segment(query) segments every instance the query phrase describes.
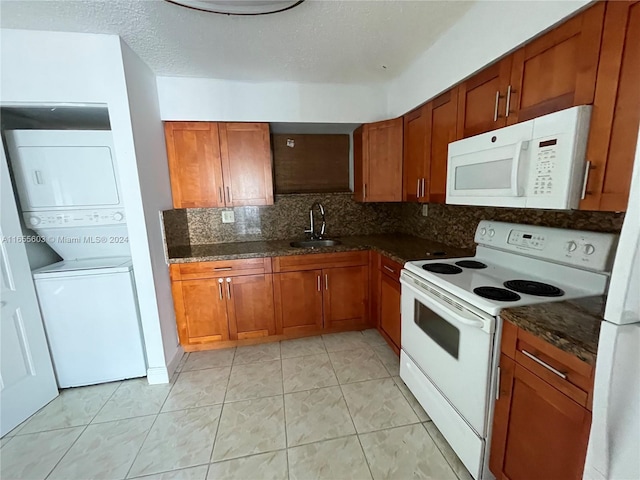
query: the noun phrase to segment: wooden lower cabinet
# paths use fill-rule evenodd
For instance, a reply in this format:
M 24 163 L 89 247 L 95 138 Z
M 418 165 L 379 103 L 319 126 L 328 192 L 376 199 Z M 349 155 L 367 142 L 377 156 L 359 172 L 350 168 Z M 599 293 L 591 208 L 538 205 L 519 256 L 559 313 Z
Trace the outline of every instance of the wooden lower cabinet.
M 225 279 L 227 294 L 227 314 L 229 319 L 230 339 L 244 339 L 268 336 L 276 334 L 273 294 L 273 282 L 271 273 L 262 275 L 254 275 L 231 277 Z
M 394 349 L 399 349 L 401 344 L 401 290 L 400 283 L 387 275 L 382 274 L 380 282 L 380 328 L 391 340 L 396 348 Z
M 274 290 L 277 331 L 284 334 L 310 332 L 321 330 L 323 326 L 323 304 L 322 281 L 322 270 L 311 270 L 307 271 L 298 271 L 274 274 Z
M 564 352 L 554 352 L 549 344 L 539 349 L 531 341 L 530 335 L 510 325 L 503 334 L 503 347 L 499 367 L 499 394 L 495 404 L 489 468 L 498 480 L 536 480 L 540 479 L 559 480 L 582 479 L 591 422 L 591 413 L 588 408 L 588 402 L 574 393 L 563 393 L 562 389 L 568 388 L 568 392 L 576 392 L 578 388 L 570 383 L 576 379 L 580 383 L 580 368 L 575 370 L 577 359 L 565 363 Z M 530 362 L 530 357 L 521 354 L 523 350 L 564 373 L 566 379 L 556 375 L 536 362 Z M 516 343 L 510 350 L 504 347 L 511 340 Z M 507 330 L 513 335 L 507 340 Z M 511 354 L 516 358 L 510 358 L 507 354 Z
M 218 278 L 178 281 L 172 282 L 172 287 L 178 332 L 181 345 L 196 345 L 221 341 L 225 341 L 230 339 L 227 313 L 226 298 L 224 294 L 224 285 L 220 283 Z
M 327 269 L 323 269 L 324 290 L 323 294 L 324 304 L 324 326 L 329 329 L 336 328 L 350 328 L 365 327 L 367 323 L 368 297 L 368 268 L 364 266 L 347 267 Z

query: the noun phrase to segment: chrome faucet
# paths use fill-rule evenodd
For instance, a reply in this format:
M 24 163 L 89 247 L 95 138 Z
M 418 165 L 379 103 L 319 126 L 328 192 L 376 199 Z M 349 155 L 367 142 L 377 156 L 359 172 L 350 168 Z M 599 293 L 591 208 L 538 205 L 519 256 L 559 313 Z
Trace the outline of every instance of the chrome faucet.
M 311 207 L 309 212 L 310 218 L 310 228 L 307 230 L 305 230 L 305 233 L 310 233 L 311 239 L 316 240 L 322 239 L 325 233 L 326 227 L 326 223 L 325 212 L 324 208 L 322 204 L 318 202 L 314 202 Z M 315 230 L 314 215 L 314 208 L 318 205 L 321 216 L 321 227 L 320 232 L 318 235 Z

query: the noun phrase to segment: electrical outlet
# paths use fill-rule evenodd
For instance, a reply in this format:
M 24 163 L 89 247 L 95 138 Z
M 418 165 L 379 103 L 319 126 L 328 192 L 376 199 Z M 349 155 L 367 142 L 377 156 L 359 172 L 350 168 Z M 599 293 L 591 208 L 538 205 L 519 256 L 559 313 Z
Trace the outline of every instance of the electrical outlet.
M 223 211 L 222 212 L 222 223 L 234 223 L 235 221 L 234 211 L 232 210 L 225 210 Z
M 428 215 L 428 204 L 423 204 L 422 207 L 422 216 L 427 217 Z

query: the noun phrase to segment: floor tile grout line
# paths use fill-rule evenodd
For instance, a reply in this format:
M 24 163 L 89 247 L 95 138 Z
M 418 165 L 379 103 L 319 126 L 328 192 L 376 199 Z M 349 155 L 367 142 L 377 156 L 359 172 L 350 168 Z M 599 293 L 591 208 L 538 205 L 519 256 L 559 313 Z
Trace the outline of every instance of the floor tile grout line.
M 232 365 L 229 370 L 229 374 L 227 378 L 227 382 L 225 388 L 225 392 L 223 398 L 223 402 L 221 406 L 215 433 L 213 439 L 213 441 L 209 455 L 209 464 L 211 464 L 213 460 L 213 454 L 218 437 L 218 435 L 226 403 L 226 398 L 228 391 L 229 384 L 233 369 L 233 365 L 237 351 L 237 346 L 234 350 L 232 361 Z M 209 472 L 210 467 L 208 467 L 207 472 L 207 477 Z
M 91 424 L 86 424 L 88 425 L 85 425 L 82 431 L 65 451 L 63 455 L 60 457 L 56 463 L 50 470 L 44 478 L 48 479 L 53 472 L 62 461 L 77 442 L 80 438 L 85 432 L 89 426 Z M 77 428 L 75 427 L 69 427 L 72 428 Z M 37 433 L 41 433 L 43 432 L 39 432 Z
M 437 449 L 441 454 L 445 461 L 452 471 L 456 478 L 460 479 L 460 477 L 451 463 L 447 458 L 447 456 L 436 440 L 431 434 L 424 424 L 425 423 L 428 423 L 426 422 L 425 422 L 422 424 L 427 433 L 432 440 Z M 452 448 L 453 453 L 457 456 L 453 450 Z
M 283 414 L 284 425 L 285 443 L 285 454 L 287 473 L 287 480 L 290 476 L 289 471 L 289 461 L 287 449 L 288 447 L 288 440 L 286 408 L 286 399 L 284 381 L 284 368 L 282 356 L 282 346 L 280 341 L 281 367 L 282 389 Z

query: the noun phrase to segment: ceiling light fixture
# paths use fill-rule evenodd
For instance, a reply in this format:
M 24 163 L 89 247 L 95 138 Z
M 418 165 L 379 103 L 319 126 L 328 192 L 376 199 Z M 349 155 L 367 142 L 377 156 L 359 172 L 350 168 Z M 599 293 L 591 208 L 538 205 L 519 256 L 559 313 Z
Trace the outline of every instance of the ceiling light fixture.
M 281 12 L 293 8 L 302 3 L 305 0 L 166 0 L 167 2 L 192 9 L 214 13 L 228 15 L 263 15 Z

